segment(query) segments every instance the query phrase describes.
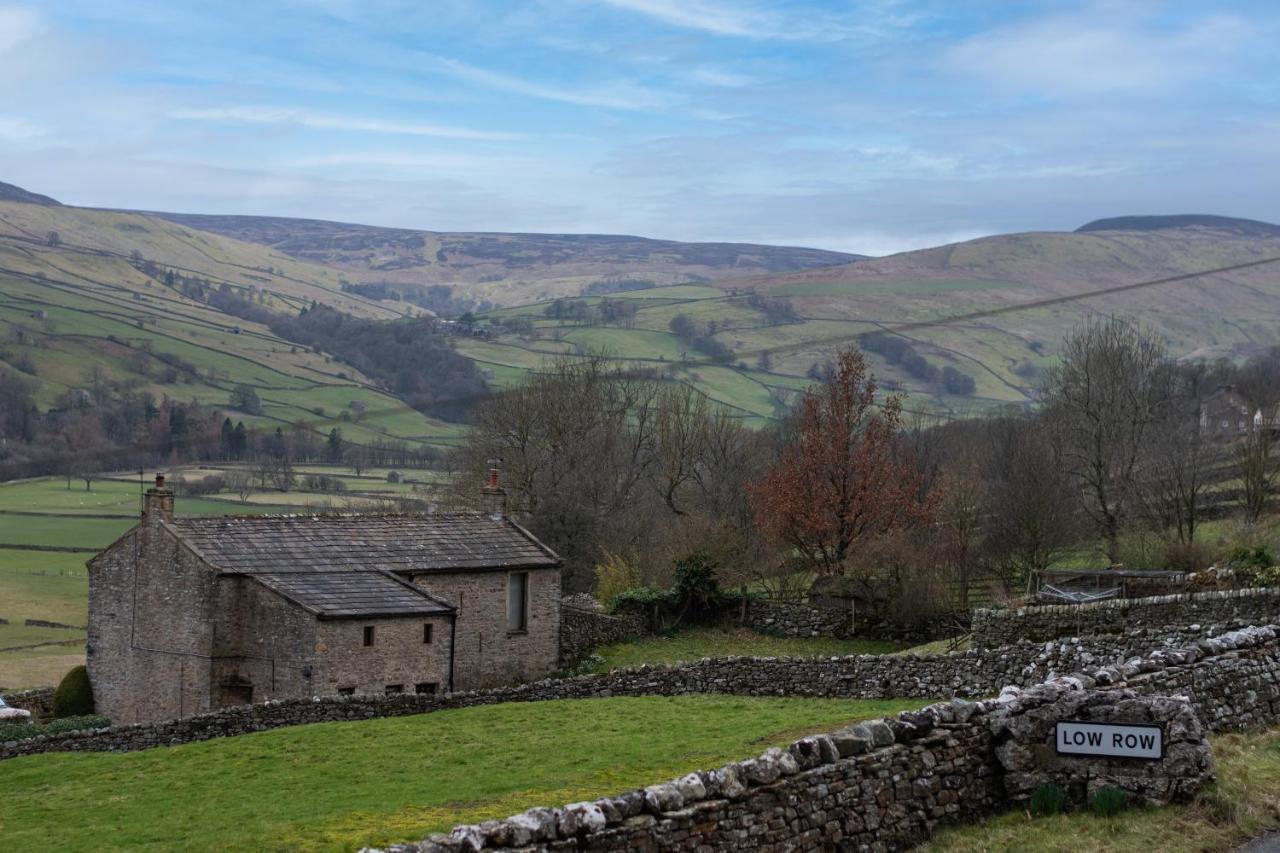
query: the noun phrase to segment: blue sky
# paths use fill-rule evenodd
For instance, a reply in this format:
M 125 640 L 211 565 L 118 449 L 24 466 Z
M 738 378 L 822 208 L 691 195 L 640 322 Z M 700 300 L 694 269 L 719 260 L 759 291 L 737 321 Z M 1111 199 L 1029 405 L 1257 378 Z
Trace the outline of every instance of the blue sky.
M 1280 221 L 1280 8 L 1272 3 L 835 2 L 731 2 L 727 0 L 531 0 L 524 2 L 301 0 L 208 3 L 65 0 L 10 5 L 0 2 L 0 178 L 77 204 L 185 211 L 305 216 L 440 230 L 571 231 L 809 245 L 879 254 L 998 232 L 1071 228 L 1099 216 L 1155 212 L 1210 212 Z

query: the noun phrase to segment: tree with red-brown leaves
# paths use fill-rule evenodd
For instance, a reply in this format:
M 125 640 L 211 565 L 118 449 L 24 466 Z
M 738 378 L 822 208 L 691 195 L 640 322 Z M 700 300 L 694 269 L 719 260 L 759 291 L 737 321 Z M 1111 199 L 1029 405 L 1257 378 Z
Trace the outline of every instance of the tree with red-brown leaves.
M 920 500 L 921 476 L 897 438 L 901 415 L 901 396 L 892 394 L 877 406 L 875 399 L 878 386 L 868 371 L 863 354 L 853 347 L 842 352 L 824 384 L 810 389 L 794 417 L 792 437 L 764 478 L 749 489 L 757 525 L 766 536 L 797 551 L 824 574 L 839 574 L 855 546 L 868 538 L 910 528 L 925 522 L 930 514 L 929 502 Z

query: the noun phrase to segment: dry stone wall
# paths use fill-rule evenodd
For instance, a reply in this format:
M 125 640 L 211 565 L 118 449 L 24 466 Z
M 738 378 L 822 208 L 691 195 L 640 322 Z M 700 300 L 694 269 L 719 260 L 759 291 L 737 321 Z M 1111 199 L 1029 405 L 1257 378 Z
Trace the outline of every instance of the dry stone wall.
M 1118 787 L 1137 801 L 1155 805 L 1187 800 L 1213 776 L 1213 765 L 1199 714 L 1209 709 L 1217 694 L 1207 694 L 1203 707 L 1190 698 L 1152 695 L 1116 680 L 1131 677 L 1150 688 L 1160 681 L 1146 677 L 1179 669 L 1210 669 L 1239 655 L 1264 657 L 1273 680 L 1280 671 L 1275 628 L 1237 632 L 1184 649 L 1163 651 L 1116 666 L 1054 679 L 1025 689 L 1009 686 L 998 698 L 974 702 L 957 700 L 807 738 L 754 758 L 616 796 L 554 808 L 535 808 L 507 819 L 457 827 L 450 833 L 390 848 L 391 853 L 455 853 L 488 850 L 639 850 L 736 851 L 752 849 L 901 849 L 926 839 L 943 823 L 970 821 L 1002 808 L 1025 803 L 1035 788 L 1049 780 L 1061 784 L 1076 805 L 1101 787 Z M 1065 718 L 1096 722 L 1159 725 L 1166 740 L 1164 760 L 1146 763 L 1057 756 L 1052 749 L 1055 722 Z M 1256 710 L 1276 719 L 1269 701 Z
M 853 632 L 851 613 L 835 609 L 821 609 L 803 605 L 775 602 L 750 597 L 746 603 L 743 625 L 761 633 L 792 637 L 847 637 Z
M 562 601 L 560 628 L 560 665 L 565 666 L 573 664 L 601 646 L 624 641 L 648 634 L 644 617 L 630 614 L 610 615 L 588 607 L 572 605 Z
M 546 680 L 504 688 L 439 695 L 360 696 L 278 701 L 235 707 L 177 720 L 31 738 L 0 744 L 0 759 L 53 751 L 132 751 L 303 724 L 428 713 L 439 710 L 505 702 L 654 695 L 718 694 L 766 696 L 786 695 L 838 698 L 936 698 L 992 696 L 1008 685 L 1032 685 L 1058 675 L 1120 662 L 1161 646 L 1195 643 L 1216 633 L 1215 629 L 1198 627 L 1164 632 L 1139 630 L 1120 635 L 1039 643 L 1021 642 L 999 649 L 976 650 L 940 656 L 871 655 L 818 658 L 709 658 L 681 665 L 625 668 L 601 674 Z
M 1169 625 L 1220 624 L 1262 625 L 1280 621 L 1280 589 L 1264 588 L 1108 600 L 1089 604 L 1035 606 L 1009 610 L 974 610 L 972 621 L 972 645 L 981 648 L 993 648 L 1021 640 L 1046 641 L 1061 637 L 1120 633 L 1138 628 L 1163 629 Z
M 53 704 L 54 688 L 40 688 L 28 690 L 13 692 L 0 695 L 4 702 L 11 707 L 30 711 L 36 720 L 45 720 L 51 718 L 53 714 Z

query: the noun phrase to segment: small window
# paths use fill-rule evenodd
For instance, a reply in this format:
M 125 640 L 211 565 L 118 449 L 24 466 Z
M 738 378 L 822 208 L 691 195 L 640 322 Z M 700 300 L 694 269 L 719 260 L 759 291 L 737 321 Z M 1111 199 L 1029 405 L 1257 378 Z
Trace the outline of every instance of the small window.
M 423 644 L 431 644 L 433 640 L 433 626 L 430 622 L 423 625 Z
M 436 682 L 426 682 L 424 683 L 417 683 L 415 686 L 415 693 L 420 694 L 433 695 L 438 693 L 439 684 Z
M 390 684 L 385 686 L 384 692 L 387 695 L 403 694 L 404 690 L 403 684 Z
M 337 689 L 337 694 L 340 696 L 350 696 L 354 695 L 355 689 L 354 687 L 342 687 Z
M 508 593 L 507 626 L 509 632 L 521 632 L 527 630 L 528 580 L 528 572 L 513 572 L 508 575 Z
M 375 626 L 365 626 L 363 629 L 363 646 L 373 646 L 375 637 Z

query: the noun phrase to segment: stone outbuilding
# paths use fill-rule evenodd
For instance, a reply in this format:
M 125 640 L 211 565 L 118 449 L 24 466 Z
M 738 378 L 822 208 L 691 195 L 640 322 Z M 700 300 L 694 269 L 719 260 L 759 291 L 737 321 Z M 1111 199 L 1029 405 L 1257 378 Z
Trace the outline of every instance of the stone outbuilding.
M 221 707 L 266 700 L 354 694 L 421 693 L 482 688 L 539 678 L 557 667 L 559 640 L 560 561 L 556 554 L 502 513 L 499 499 L 489 513 L 436 515 L 353 514 L 210 517 L 174 517 L 174 497 L 161 476 L 145 496 L 142 522 L 89 562 L 88 668 L 98 710 L 119 724 L 184 717 Z

